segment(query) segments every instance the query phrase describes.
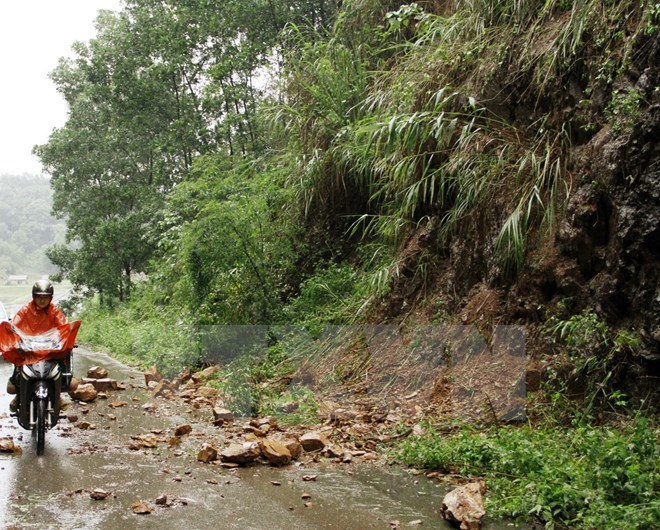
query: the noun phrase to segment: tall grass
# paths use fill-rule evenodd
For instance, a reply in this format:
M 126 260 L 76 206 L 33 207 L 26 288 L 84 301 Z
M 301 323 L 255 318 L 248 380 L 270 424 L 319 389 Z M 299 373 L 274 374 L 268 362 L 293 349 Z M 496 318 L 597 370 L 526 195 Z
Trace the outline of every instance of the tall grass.
M 447 242 L 469 217 L 479 216 L 484 226 L 498 226 L 487 249 L 500 263 L 503 274 L 515 274 L 523 265 L 530 237 L 552 233 L 557 214 L 571 191 L 570 125 L 551 119 L 554 103 L 547 98 L 551 87 L 560 94 L 570 76 L 594 74 L 580 71 L 596 52 L 604 63 L 596 69 L 620 69 L 630 52 L 629 40 L 622 51 L 623 32 L 639 32 L 648 27 L 653 6 L 631 0 L 604 2 L 593 0 L 466 0 L 462 1 L 411 3 L 385 15 L 379 39 L 371 39 L 370 47 L 360 46 L 358 37 L 337 33 L 312 45 L 299 44 L 290 61 L 285 91 L 288 101 L 278 112 L 294 152 L 290 185 L 297 189 L 308 214 L 315 205 L 325 205 L 331 211 L 354 215 L 353 234 L 363 234 L 395 250 L 417 226 L 433 223 L 441 245 Z M 524 99 L 530 119 L 497 115 L 490 108 L 512 107 Z M 395 264 L 375 270 L 374 285 L 382 286 L 396 273 Z M 362 197 L 361 212 L 342 207 L 356 196 Z M 515 88 L 516 94 L 510 98 L 506 92 Z

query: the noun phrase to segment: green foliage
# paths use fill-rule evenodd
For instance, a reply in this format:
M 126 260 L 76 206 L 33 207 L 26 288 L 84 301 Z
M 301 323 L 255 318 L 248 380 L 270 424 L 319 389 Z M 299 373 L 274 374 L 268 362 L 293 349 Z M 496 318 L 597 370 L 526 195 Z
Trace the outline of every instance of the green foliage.
M 566 431 L 555 428 L 504 427 L 481 433 L 465 430 L 455 436 L 445 437 L 432 433 L 422 438 L 406 441 L 397 453 L 397 460 L 413 466 L 486 477 L 489 493 L 486 501 L 489 514 L 520 519 L 535 516 L 546 522 L 546 527 L 558 526 L 579 529 L 644 529 L 653 527 L 660 513 L 660 501 L 657 494 L 659 483 L 660 432 L 645 418 L 639 416 L 631 426 L 617 430 L 581 425 Z
M 619 136 L 630 132 L 639 119 L 642 113 L 641 109 L 641 105 L 643 98 L 637 89 L 632 89 L 626 92 L 615 91 L 606 109 L 606 114 L 612 124 L 612 129 L 615 135 Z
M 190 316 L 174 307 L 165 308 L 147 304 L 147 287 L 129 304 L 122 305 L 118 308 L 100 307 L 97 301 L 88 300 L 78 316 L 84 323 L 80 330 L 79 339 L 82 343 L 107 351 L 126 363 L 143 369 L 155 364 L 166 377 L 171 377 L 180 373 L 186 368 L 200 366 L 200 352 Z
M 319 333 L 328 325 L 339 325 L 352 323 L 370 290 L 368 276 L 347 264 L 328 263 L 327 266 L 321 267 L 301 284 L 299 295 L 293 299 L 284 309 L 284 322 L 302 325 L 313 334 Z
M 265 395 L 261 399 L 262 404 L 260 408 L 260 413 L 266 415 L 275 415 L 281 425 L 315 424 L 318 420 L 318 404 L 315 399 L 313 391 L 305 386 L 301 385 L 292 385 L 283 392 L 279 392 Z
M 260 414 L 275 415 L 281 418 L 283 423 L 294 424 L 311 419 L 316 412 L 317 407 L 312 394 L 308 389 L 288 384 L 288 376 L 295 370 L 291 360 L 291 353 L 282 344 L 277 343 L 262 351 L 254 351 L 240 355 L 223 365 L 221 370 L 210 384 L 221 391 L 225 405 L 238 414 L 247 416 Z
M 560 376 L 551 370 L 551 386 L 558 387 L 548 390 L 555 408 L 568 414 L 574 424 L 591 418 L 594 411 L 606 409 L 619 410 L 628 404 L 626 395 L 616 388 L 618 375 L 626 366 L 639 345 L 639 336 L 633 331 L 624 329 L 614 330 L 595 312 L 588 309 L 565 320 L 553 315 L 545 325 L 546 333 L 556 338 L 566 349 L 566 358 L 574 367 L 572 377 L 582 379 L 584 388 L 584 402 L 573 402 L 567 394 L 566 384 L 563 380 L 565 376 Z
M 154 271 L 154 276 L 172 296 L 196 312 L 199 324 L 230 324 L 269 323 L 278 318 L 281 305 L 279 290 L 284 278 L 291 273 L 297 255 L 292 245 L 297 236 L 297 228 L 288 221 L 284 207 L 291 194 L 281 186 L 281 177 L 277 171 L 266 170 L 260 161 L 215 155 L 198 158 L 193 167 L 193 178 L 183 184 L 170 196 L 165 209 L 164 224 L 160 229 L 168 236 L 163 241 L 162 253 L 168 261 L 165 266 Z

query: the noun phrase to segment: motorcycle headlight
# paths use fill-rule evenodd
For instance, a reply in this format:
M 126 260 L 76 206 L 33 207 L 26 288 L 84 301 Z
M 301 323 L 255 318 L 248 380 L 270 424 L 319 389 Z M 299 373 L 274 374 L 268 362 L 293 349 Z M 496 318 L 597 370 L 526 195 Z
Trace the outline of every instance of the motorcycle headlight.
M 30 365 L 24 365 L 22 368 L 22 372 L 25 378 L 30 379 L 36 378 L 47 379 L 56 379 L 60 372 L 60 369 L 58 363 L 53 361 L 41 361 Z

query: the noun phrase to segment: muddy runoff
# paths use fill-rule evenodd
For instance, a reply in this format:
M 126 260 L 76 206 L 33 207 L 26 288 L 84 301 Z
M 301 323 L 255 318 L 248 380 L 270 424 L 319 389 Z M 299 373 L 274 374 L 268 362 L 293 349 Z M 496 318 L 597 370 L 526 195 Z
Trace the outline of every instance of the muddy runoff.
M 0 438 L 13 440 L 15 451 L 0 453 L 0 528 L 98 529 L 155 528 L 224 528 L 341 529 L 422 527 L 427 528 L 454 528 L 438 515 L 442 498 L 450 487 L 413 471 L 364 460 L 367 452 L 358 450 L 352 458 L 324 458 L 318 451 L 304 452 L 288 466 L 274 467 L 263 461 L 245 466 L 223 462 L 221 456 L 208 458 L 204 451 L 215 447 L 220 452 L 232 442 L 254 439 L 255 430 L 266 428 L 264 423 L 253 426 L 238 418 L 221 426 L 208 420 L 209 411 L 184 400 L 157 397 L 145 385 L 145 376 L 105 355 L 77 349 L 74 361 L 75 375 L 86 375 L 91 367 L 102 366 L 120 388 L 106 391 L 89 403 L 74 401 L 57 427 L 47 433 L 45 455 L 37 457 L 35 440 L 6 413 L 10 397 L 3 391 L 0 398 Z M 0 383 L 3 389 L 12 368 L 5 362 L 0 367 Z M 508 524 L 485 521 L 483 529 L 511 528 Z

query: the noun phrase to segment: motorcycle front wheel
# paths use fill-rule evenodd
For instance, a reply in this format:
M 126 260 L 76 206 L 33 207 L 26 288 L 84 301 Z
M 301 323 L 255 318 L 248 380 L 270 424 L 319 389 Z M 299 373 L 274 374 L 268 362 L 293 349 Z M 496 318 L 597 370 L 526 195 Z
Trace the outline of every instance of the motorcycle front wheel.
M 45 437 L 47 413 L 47 399 L 40 399 L 35 402 L 36 433 L 37 449 L 37 455 L 43 455 L 45 447 Z

